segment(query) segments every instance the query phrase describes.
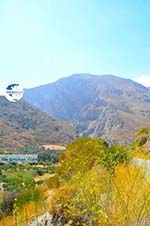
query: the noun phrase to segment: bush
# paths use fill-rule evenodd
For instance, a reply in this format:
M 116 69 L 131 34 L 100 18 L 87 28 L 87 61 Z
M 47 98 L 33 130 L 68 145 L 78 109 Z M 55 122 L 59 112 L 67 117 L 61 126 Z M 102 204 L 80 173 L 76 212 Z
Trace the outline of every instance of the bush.
M 137 136 L 145 134 L 150 134 L 150 127 L 143 127 L 143 128 L 139 130 Z
M 0 216 L 1 218 L 9 215 L 12 215 L 13 213 L 15 200 L 17 196 L 17 194 L 13 192 L 9 193 L 3 196 L 1 207 L 1 211 Z
M 128 149 L 125 146 L 121 145 L 114 145 L 110 147 L 101 139 L 86 138 L 82 138 L 77 140 L 67 147 L 66 151 L 60 156 L 60 161 L 57 166 L 56 169 L 56 173 L 62 181 L 68 180 L 70 179 L 77 174 L 83 174 L 87 172 L 89 170 L 95 165 L 100 164 L 104 167 L 106 167 L 108 171 L 114 172 L 115 169 L 118 165 L 129 162 L 130 158 L 130 154 Z
M 100 161 L 99 161 L 101 165 L 107 169 L 108 171 L 113 173 L 118 165 L 124 164 L 125 163 L 129 163 L 129 162 L 131 158 L 130 152 L 129 151 L 125 146 L 121 145 L 112 145 L 112 146 L 106 149 L 103 149 L 103 151 L 100 158 Z
M 89 170 L 96 164 L 100 161 L 101 156 L 103 152 L 107 147 L 107 146 L 101 139 L 85 138 L 80 138 L 75 141 L 70 145 L 68 146 L 66 150 L 60 157 L 60 161 L 56 167 L 56 173 L 62 181 L 65 181 L 70 179 L 78 173 L 83 174 L 87 172 Z

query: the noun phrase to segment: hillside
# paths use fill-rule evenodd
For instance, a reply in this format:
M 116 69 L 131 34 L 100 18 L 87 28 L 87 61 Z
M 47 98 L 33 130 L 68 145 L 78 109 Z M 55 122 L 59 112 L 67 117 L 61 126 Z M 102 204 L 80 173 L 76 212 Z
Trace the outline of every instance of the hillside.
M 75 74 L 69 77 L 63 78 L 53 83 L 30 89 L 25 91 L 25 100 L 29 102 L 29 103 L 46 112 L 50 115 L 61 120 L 72 121 L 75 129 L 79 136 L 90 136 L 94 137 L 105 136 L 106 139 L 111 142 L 120 142 L 129 143 L 134 137 L 138 129 L 146 125 L 150 125 L 150 90 L 147 88 L 131 80 L 121 78 L 111 75 L 104 75 L 100 76 L 87 74 Z
M 13 103 L 9 102 L 4 98 L 0 96 L 0 147 L 7 148 L 22 148 L 28 146 L 38 146 L 42 144 L 65 144 L 73 140 L 74 136 L 73 128 L 70 123 L 64 122 L 59 121 L 50 117 L 46 114 L 41 112 L 24 101 L 21 101 L 17 103 Z

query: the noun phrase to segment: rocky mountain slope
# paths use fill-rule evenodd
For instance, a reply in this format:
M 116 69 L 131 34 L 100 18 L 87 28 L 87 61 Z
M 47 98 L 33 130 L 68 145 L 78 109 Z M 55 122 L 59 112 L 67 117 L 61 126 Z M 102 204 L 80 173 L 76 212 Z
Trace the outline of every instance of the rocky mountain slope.
M 96 137 L 103 136 L 111 142 L 121 142 L 128 143 L 133 139 L 136 132 L 139 128 L 150 124 L 150 90 L 147 88 L 131 80 L 121 78 L 111 75 L 104 75 L 100 76 L 88 74 L 75 74 L 69 77 L 63 78 L 54 83 L 26 90 L 24 99 L 29 102 L 29 103 L 46 112 L 50 115 L 61 120 L 72 121 L 75 129 L 79 136 L 91 136 Z
M 69 142 L 73 140 L 74 136 L 74 131 L 70 123 L 64 122 L 59 121 L 48 116 L 47 114 L 43 113 L 24 101 L 21 101 L 17 103 L 12 103 L 8 101 L 3 97 L 0 97 L 0 147 L 6 148 L 10 149 L 11 148 L 17 149 L 26 147 L 27 146 L 33 146 L 31 145 L 37 146 L 43 144 L 64 144 Z

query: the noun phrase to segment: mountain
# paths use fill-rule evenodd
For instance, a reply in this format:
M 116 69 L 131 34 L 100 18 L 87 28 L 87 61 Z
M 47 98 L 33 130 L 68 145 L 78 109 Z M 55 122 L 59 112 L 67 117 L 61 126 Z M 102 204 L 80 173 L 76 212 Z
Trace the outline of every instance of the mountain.
M 10 149 L 18 149 L 23 148 L 27 146 L 38 146 L 42 144 L 66 144 L 74 139 L 74 132 L 71 124 L 66 122 L 62 122 L 52 118 L 46 114 L 33 107 L 27 103 L 23 100 L 17 103 L 8 102 L 4 97 L 0 97 L 0 147 Z
M 129 79 L 125 79 L 112 75 L 102 75 L 102 76 L 87 74 L 75 74 L 69 77 L 63 78 L 53 83 L 26 90 L 24 99 L 34 106 L 46 112 L 50 115 L 61 120 L 72 121 L 75 129 L 79 136 L 90 136 L 94 137 L 105 136 L 106 139 L 111 142 L 120 142 L 129 143 L 134 137 L 136 132 L 139 128 L 150 124 L 150 90 L 147 88 Z

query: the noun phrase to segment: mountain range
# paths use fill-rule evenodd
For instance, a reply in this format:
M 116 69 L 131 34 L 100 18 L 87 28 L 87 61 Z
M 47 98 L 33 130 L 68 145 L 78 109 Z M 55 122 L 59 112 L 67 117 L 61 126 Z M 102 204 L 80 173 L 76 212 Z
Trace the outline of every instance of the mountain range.
M 14 103 L 7 101 L 4 97 L 0 97 L 0 147 L 8 149 L 20 149 L 25 148 L 31 146 L 39 146 L 45 144 L 65 144 L 71 142 L 74 138 L 74 130 L 71 124 L 72 123 L 64 122 L 54 119 L 46 114 L 40 111 L 23 100 L 19 101 L 21 102 Z
M 98 137 L 103 136 L 107 141 L 112 142 L 130 143 L 135 136 L 137 130 L 144 126 L 150 125 L 150 89 L 129 79 L 122 78 L 112 75 L 107 75 L 77 74 L 72 75 L 72 76 L 60 79 L 56 82 L 25 90 L 24 100 L 40 110 L 57 119 L 72 123 L 76 134 L 79 136 L 87 136 Z

